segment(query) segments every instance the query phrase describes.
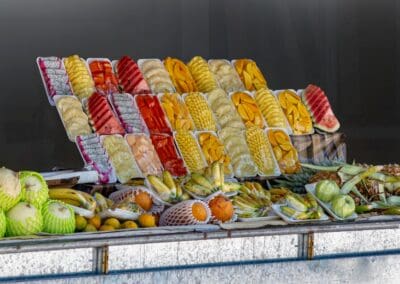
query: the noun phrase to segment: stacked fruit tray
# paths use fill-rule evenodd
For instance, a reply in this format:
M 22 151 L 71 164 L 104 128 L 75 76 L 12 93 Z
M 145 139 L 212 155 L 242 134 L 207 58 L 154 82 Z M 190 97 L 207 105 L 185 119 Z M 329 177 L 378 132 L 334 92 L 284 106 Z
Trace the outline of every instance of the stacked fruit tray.
M 179 59 L 168 57 L 163 61 L 156 59 L 140 59 L 136 62 L 127 55 L 116 61 L 105 58 L 89 58 L 85 60 L 76 54 L 63 59 L 55 57 L 39 57 L 37 61 L 50 102 L 54 100 L 70 141 L 82 141 L 94 134 L 101 136 L 101 141 L 109 141 L 105 136 L 113 135 L 118 143 L 111 143 L 106 151 L 107 162 L 119 181 L 126 182 L 133 178 L 158 172 L 164 169 L 176 176 L 198 171 L 214 162 L 223 163 L 228 175 L 235 178 L 268 177 L 278 176 L 282 173 L 297 173 L 300 169 L 296 150 L 291 144 L 289 135 L 306 135 L 314 132 L 314 128 L 327 132 L 337 131 L 339 123 L 333 113 L 326 95 L 318 86 L 310 85 L 303 90 L 287 90 L 273 91 L 268 89 L 266 80 L 255 61 L 248 59 L 238 59 L 230 61 L 223 59 L 206 60 L 198 55 L 186 64 Z M 104 168 L 105 162 L 101 157 L 101 169 L 83 154 L 85 165 L 98 170 L 100 183 L 115 180 Z M 143 164 L 147 156 L 153 163 Z M 137 144 L 134 137 L 142 137 Z M 82 145 L 77 142 L 77 146 L 82 151 Z M 133 170 L 127 165 L 136 165 Z M 132 133 L 140 136 L 124 135 Z

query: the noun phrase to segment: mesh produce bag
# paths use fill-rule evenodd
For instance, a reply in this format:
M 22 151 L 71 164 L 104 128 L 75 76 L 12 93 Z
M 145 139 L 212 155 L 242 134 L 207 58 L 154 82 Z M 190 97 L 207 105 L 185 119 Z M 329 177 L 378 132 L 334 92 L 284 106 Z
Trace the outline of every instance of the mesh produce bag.
M 145 187 L 141 186 L 135 186 L 117 185 L 116 187 L 118 190 L 110 194 L 109 199 L 117 203 L 121 202 L 126 199 L 129 198 L 134 202 L 135 199 L 135 195 L 140 191 L 145 192 L 149 194 L 153 201 L 153 205 L 152 208 L 147 212 L 157 214 L 163 212 L 164 210 L 164 202 L 156 195 L 151 191 Z
M 160 226 L 170 226 L 191 225 L 197 225 L 204 224 L 208 223 L 211 217 L 211 212 L 208 206 L 205 202 L 198 200 L 188 200 L 177 204 L 173 206 L 168 209 L 161 215 L 160 220 Z M 195 218 L 192 213 L 192 206 L 196 203 L 201 203 L 206 209 L 207 217 L 205 221 L 200 221 Z

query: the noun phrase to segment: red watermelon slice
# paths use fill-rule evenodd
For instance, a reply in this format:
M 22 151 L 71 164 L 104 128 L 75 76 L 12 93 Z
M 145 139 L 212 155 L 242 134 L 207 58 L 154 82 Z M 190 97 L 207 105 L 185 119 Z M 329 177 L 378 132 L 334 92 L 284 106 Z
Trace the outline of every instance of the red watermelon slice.
M 309 84 L 302 94 L 302 99 L 311 114 L 313 121 L 314 127 L 323 131 L 330 133 L 336 132 L 340 128 L 340 124 L 338 120 L 333 112 L 328 99 L 323 90 L 317 86 Z

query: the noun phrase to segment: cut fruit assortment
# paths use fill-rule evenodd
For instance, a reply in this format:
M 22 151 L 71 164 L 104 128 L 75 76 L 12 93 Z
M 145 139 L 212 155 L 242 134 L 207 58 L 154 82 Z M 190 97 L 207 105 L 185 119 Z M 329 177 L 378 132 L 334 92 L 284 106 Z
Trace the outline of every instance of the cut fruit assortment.
M 97 171 L 99 176 L 99 182 L 104 184 L 116 182 L 115 174 L 111 165 L 107 154 L 101 143 L 99 135 L 95 134 L 91 134 L 89 135 L 81 136 L 77 136 L 76 141 L 77 146 L 87 166 Z
M 122 125 L 127 133 L 143 133 L 148 131 L 137 108 L 134 102 L 134 98 L 129 94 L 124 93 L 120 94 L 119 93 L 115 93 L 110 96 L 110 101 Z
M 57 109 L 60 115 L 66 131 L 68 136 L 71 141 L 75 141 L 75 137 L 79 135 L 86 135 L 92 132 L 89 125 L 88 117 L 84 112 L 80 101 L 74 97 L 70 96 L 56 96 L 55 99 Z
M 234 68 L 229 61 L 222 59 L 215 59 L 213 60 L 209 60 L 209 67 L 211 71 L 216 79 L 220 87 L 226 92 L 230 92 L 243 90 L 244 87 L 239 77 Z
M 189 69 L 196 83 L 198 90 L 201 92 L 207 93 L 217 88 L 218 86 L 216 81 L 214 77 L 209 68 L 207 61 L 203 58 L 199 56 L 196 56 L 192 58 L 188 64 Z
M 124 128 L 120 124 L 109 103 L 107 97 L 103 96 L 96 92 L 87 100 L 86 105 L 87 111 L 89 115 L 91 124 L 94 131 L 100 135 L 115 134 L 125 134 Z
M 195 126 L 197 130 L 205 130 L 216 131 L 217 129 L 216 123 L 211 110 L 209 106 L 205 97 L 200 93 L 196 92 L 194 93 L 185 94 L 184 99 L 186 105 L 194 122 Z
M 128 134 L 125 138 L 129 145 L 136 161 L 140 169 L 144 175 L 157 175 L 162 173 L 162 166 L 159 158 L 149 137 L 143 134 Z
M 206 165 L 202 153 L 196 140 L 192 132 L 186 131 L 177 131 L 174 135 L 175 140 L 185 162 L 190 172 L 194 172 L 202 170 Z
M 312 122 L 310 115 L 306 107 L 301 100 L 300 96 L 297 95 L 295 91 L 291 90 L 284 90 L 282 91 L 277 91 L 277 94 L 280 105 L 284 112 L 293 132 L 293 134 L 298 135 L 310 134 L 313 133 L 313 129 Z
M 233 60 L 233 64 L 243 83 L 246 89 L 250 91 L 258 90 L 262 88 L 267 88 L 267 83 L 262 73 L 255 62 L 250 59 L 236 59 L 238 60 Z
M 188 109 L 179 94 L 175 93 L 166 93 L 159 96 L 162 106 L 173 130 L 194 130 L 194 124 L 191 117 Z
M 160 103 L 157 96 L 151 95 L 139 95 L 135 96 L 136 104 L 151 134 L 152 133 L 170 133 L 172 132 L 167 121 Z
M 298 155 L 296 150 L 292 144 L 288 135 L 284 130 L 276 129 L 269 129 L 268 132 L 268 138 L 273 150 L 276 159 L 283 174 L 292 174 L 298 172 L 301 168 L 298 159 Z
M 85 61 L 77 55 L 73 55 L 64 59 L 64 64 L 70 81 L 72 86 L 73 94 L 82 100 L 82 99 L 90 97 L 95 91 L 94 81 L 92 79 L 86 65 Z
M 187 174 L 187 170 L 184 164 L 183 160 L 180 155 L 177 151 L 172 135 L 168 134 L 151 134 L 150 137 L 157 153 L 165 170 L 169 171 L 173 176 L 183 176 Z
M 123 137 L 119 135 L 109 135 L 105 136 L 102 136 L 102 144 L 106 150 L 110 158 L 111 163 L 116 172 L 116 176 L 121 183 L 125 183 L 134 178 L 143 177 L 135 161 L 129 146 Z
M 87 58 L 87 62 L 97 91 L 103 94 L 110 94 L 118 92 L 118 82 L 116 77 L 113 72 L 111 61 L 107 59 L 101 59 Z
M 153 93 L 157 94 L 158 93 L 169 92 L 171 93 L 175 91 L 173 84 L 170 78 L 169 74 L 165 69 L 163 63 L 158 59 L 143 59 L 138 61 L 139 67 L 143 74 Z
M 314 127 L 315 127 L 323 131 L 331 133 L 336 132 L 340 128 L 340 124 L 333 112 L 327 97 L 322 89 L 314 85 L 309 84 L 306 89 L 302 91 L 302 97 L 303 101 L 306 105 L 312 117 Z
M 137 64 L 133 59 L 128 56 L 124 56 L 119 59 L 115 65 L 115 70 L 118 77 L 119 84 L 123 91 L 132 94 L 145 94 L 150 93 L 150 89 L 141 72 Z
M 180 60 L 176 58 L 167 57 L 164 61 L 164 65 L 170 76 L 177 91 L 181 94 L 191 92 L 196 92 L 197 88 L 196 84 L 188 68 L 185 63 Z
M 236 92 L 231 95 L 231 99 L 244 123 L 246 127 L 256 126 L 260 128 L 264 128 L 265 126 L 262 115 L 253 97 L 249 93 L 243 92 Z
M 269 127 L 280 128 L 286 128 L 288 127 L 286 118 L 276 98 L 273 94 L 272 91 L 266 88 L 262 88 L 256 92 L 254 96 L 257 104 L 261 112 L 262 112 L 263 116 Z
M 57 57 L 38 57 L 37 62 L 43 82 L 46 88 L 46 92 L 48 96 L 50 103 L 54 104 L 53 97 L 56 95 L 72 95 L 72 91 L 70 85 L 69 79 L 64 66 L 61 59 Z

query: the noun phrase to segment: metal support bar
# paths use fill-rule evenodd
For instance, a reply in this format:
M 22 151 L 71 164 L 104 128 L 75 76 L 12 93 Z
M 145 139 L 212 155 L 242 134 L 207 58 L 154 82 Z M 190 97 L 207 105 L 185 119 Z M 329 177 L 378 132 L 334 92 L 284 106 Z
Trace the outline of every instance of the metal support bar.
M 93 249 L 93 272 L 96 274 L 108 274 L 109 262 L 108 264 L 109 258 L 109 249 L 108 245 L 106 245 L 101 247 L 97 247 Z
M 314 255 L 314 235 L 313 231 L 305 234 L 299 234 L 298 237 L 298 258 L 301 260 L 312 260 Z

